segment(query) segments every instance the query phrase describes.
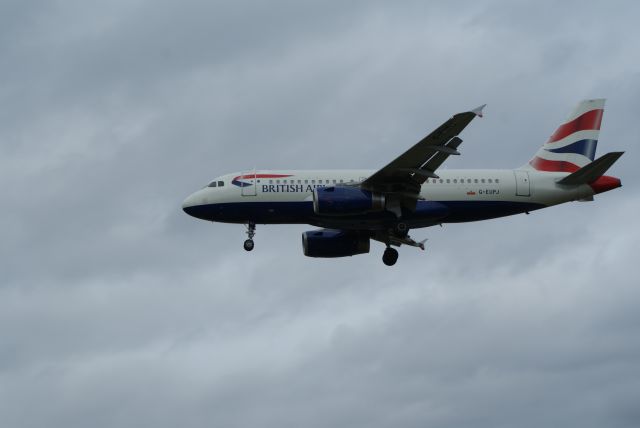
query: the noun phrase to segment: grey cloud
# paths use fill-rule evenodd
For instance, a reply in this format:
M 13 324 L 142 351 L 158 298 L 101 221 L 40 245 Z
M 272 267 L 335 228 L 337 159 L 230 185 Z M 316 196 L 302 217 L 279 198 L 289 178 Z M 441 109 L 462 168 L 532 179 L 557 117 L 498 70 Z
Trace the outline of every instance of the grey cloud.
M 634 4 L 608 6 L 519 2 L 388 3 L 378 2 L 137 2 L 107 4 L 6 2 L 1 7 L 0 162 L 3 244 L 0 248 L 0 413 L 7 426 L 286 426 L 512 426 L 637 426 L 638 300 L 634 274 L 638 175 L 634 166 L 640 73 L 635 46 Z M 516 217 L 415 231 L 416 236 L 431 238 L 426 253 L 403 248 L 398 266 L 387 270 L 378 260 L 383 247 L 373 247 L 372 254 L 341 260 L 313 260 L 302 257 L 299 236 L 308 226 L 259 226 L 255 252 L 242 251 L 243 227 L 194 221 L 180 211 L 180 201 L 217 174 L 252 168 L 377 168 L 457 111 L 489 102 L 485 116 L 464 131 L 463 156 L 447 163 L 447 168 L 508 168 L 525 163 L 578 99 L 594 96 L 608 97 L 599 151 L 627 150 L 611 173 L 622 177 L 624 187 L 586 204 L 569 204 Z

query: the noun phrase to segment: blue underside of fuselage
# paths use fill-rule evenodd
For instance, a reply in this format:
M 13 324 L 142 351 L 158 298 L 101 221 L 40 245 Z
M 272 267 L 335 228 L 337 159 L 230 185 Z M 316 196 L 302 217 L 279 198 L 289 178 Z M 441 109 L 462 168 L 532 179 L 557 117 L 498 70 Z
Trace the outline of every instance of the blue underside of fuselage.
M 324 227 L 373 229 L 386 227 L 398 221 L 395 214 L 388 211 L 370 213 L 354 216 L 318 216 L 313 209 L 313 203 L 309 201 L 301 202 L 250 202 L 211 204 L 185 207 L 184 211 L 194 217 L 211 221 L 234 223 L 281 224 L 287 223 L 298 224 L 310 224 Z M 402 221 L 412 228 L 430 226 L 435 224 L 477 221 L 527 212 L 546 207 L 544 205 L 527 202 L 497 201 L 419 201 L 416 210 L 403 212 Z

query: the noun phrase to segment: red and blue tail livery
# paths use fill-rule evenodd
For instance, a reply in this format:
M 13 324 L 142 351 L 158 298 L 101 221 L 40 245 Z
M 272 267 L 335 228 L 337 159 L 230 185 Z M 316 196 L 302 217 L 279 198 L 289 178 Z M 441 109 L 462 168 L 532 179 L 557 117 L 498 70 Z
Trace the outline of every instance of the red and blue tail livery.
M 411 230 L 449 223 L 477 221 L 524 213 L 571 201 L 591 201 L 593 196 L 622 186 L 619 178 L 604 175 L 623 153 L 611 152 L 595 158 L 605 99 L 593 99 L 580 102 L 526 166 L 513 169 L 481 169 L 453 170 L 440 168 L 450 155 L 460 155 L 458 148 L 463 143 L 459 135 L 474 118 L 482 116 L 482 107 L 456 114 L 405 152 L 378 170 L 266 170 L 222 175 L 184 200 L 183 209 L 187 214 L 203 220 L 247 225 L 247 238 L 243 245 L 246 251 L 254 250 L 254 238 L 257 224 L 309 224 L 318 228 L 302 234 L 303 255 L 323 258 L 351 256 L 370 252 L 372 239 L 386 245 L 381 259 L 387 265 L 394 265 L 398 258 L 397 246 L 409 246 L 425 250 L 425 240 L 414 240 L 409 234 Z
M 604 99 L 584 100 L 578 104 L 563 124 L 559 126 L 549 139 L 530 162 L 531 167 L 540 171 L 563 172 L 574 172 L 594 160 L 605 103 Z

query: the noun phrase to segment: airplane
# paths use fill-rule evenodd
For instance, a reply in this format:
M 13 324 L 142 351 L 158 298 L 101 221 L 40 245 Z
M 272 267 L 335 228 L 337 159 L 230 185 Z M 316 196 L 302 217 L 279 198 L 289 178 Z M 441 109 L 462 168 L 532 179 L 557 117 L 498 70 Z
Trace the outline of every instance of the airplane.
M 199 219 L 215 222 L 243 224 L 247 227 L 246 251 L 253 250 L 256 224 L 307 224 L 321 228 L 301 234 L 304 256 L 326 258 L 351 256 L 369 253 L 371 239 L 386 244 L 382 259 L 385 265 L 392 266 L 397 262 L 398 252 L 394 247 L 405 245 L 425 249 L 424 241 L 416 241 L 408 235 L 410 230 L 444 224 L 477 221 L 524 213 L 571 201 L 592 201 L 596 195 L 622 186 L 619 178 L 603 175 L 625 152 L 611 152 L 594 159 L 604 107 L 605 99 L 588 99 L 580 102 L 526 165 L 513 169 L 487 169 L 443 170 L 439 169 L 449 156 L 460 154 L 458 148 L 462 142 L 459 135 L 475 117 L 481 117 L 484 106 L 465 112 L 456 114 L 405 152 L 379 170 L 256 170 L 222 175 L 185 199 L 181 208 L 188 214 Z

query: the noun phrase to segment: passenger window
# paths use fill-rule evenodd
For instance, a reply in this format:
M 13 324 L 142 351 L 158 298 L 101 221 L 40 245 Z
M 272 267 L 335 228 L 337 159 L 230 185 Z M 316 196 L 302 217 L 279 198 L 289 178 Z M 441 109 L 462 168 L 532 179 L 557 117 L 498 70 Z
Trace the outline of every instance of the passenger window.
M 342 183 L 345 181 L 342 179 L 340 179 L 339 182 Z
M 456 183 L 457 185 L 457 179 L 453 179 L 453 183 Z
M 492 183 L 492 179 L 488 179 L 488 183 Z
M 337 180 L 335 179 L 332 180 L 334 185 L 335 184 L 337 183 Z
M 473 181 L 471 179 L 467 179 L 467 183 L 471 183 Z
M 485 183 L 485 179 L 481 179 L 481 183 Z
M 495 179 L 495 183 L 499 183 L 499 179 Z
M 218 181 L 218 187 L 222 187 L 224 186 L 224 182 L 222 181 Z
M 269 184 L 273 184 L 273 180 L 269 180 Z
M 311 180 L 311 183 L 314 184 L 315 184 L 315 180 Z
M 442 184 L 444 182 L 443 179 L 441 179 L 438 181 Z
M 297 180 L 298 184 L 301 184 L 302 182 L 303 181 L 299 179 Z
M 450 179 L 446 179 L 446 183 L 450 184 L 448 183 L 450 183 Z
M 476 183 L 478 183 L 478 179 L 474 179 L 474 183 L 478 184 Z
M 308 184 L 308 180 L 304 180 L 304 183 L 307 184 Z

